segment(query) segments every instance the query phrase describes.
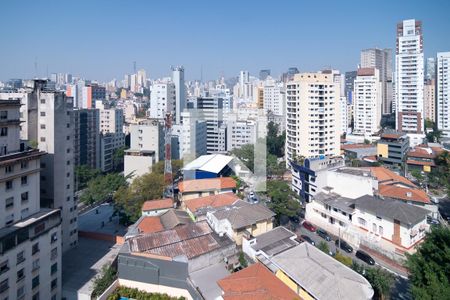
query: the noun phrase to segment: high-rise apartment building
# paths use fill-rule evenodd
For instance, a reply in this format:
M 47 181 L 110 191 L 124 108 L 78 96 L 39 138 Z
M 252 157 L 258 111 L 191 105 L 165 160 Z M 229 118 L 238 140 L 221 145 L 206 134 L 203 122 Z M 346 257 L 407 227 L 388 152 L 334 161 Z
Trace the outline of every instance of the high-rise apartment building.
M 357 76 L 354 83 L 354 124 L 353 133 L 357 135 L 371 136 L 379 131 L 380 127 L 382 108 L 382 81 L 380 81 L 380 73 L 378 69 L 374 68 L 360 68 L 357 72 Z
M 272 79 L 264 81 L 262 89 L 263 93 L 263 107 L 266 113 L 271 112 L 276 115 L 285 115 L 286 101 L 285 94 L 285 90 L 282 82 L 278 82 Z M 260 108 L 262 107 L 257 107 Z
M 271 70 L 269 69 L 262 69 L 264 70 L 260 70 L 259 75 L 259 79 L 262 80 L 266 80 L 267 78 L 267 77 L 271 75 Z
M 339 100 L 340 96 L 340 84 L 335 81 L 334 74 L 314 73 L 302 73 L 294 75 L 293 81 L 288 82 L 286 90 L 287 104 L 286 143 L 286 150 L 287 162 L 294 160 L 298 157 L 303 156 L 308 158 L 312 157 L 333 156 L 340 154 L 340 133 L 341 129 Z
M 392 83 L 393 79 L 392 60 L 392 49 L 384 49 L 373 48 L 369 49 L 365 49 L 361 51 L 360 68 L 375 68 L 379 70 L 379 79 L 383 85 L 381 87 L 382 89 L 381 93 L 382 97 L 382 114 L 388 114 L 392 113 L 393 89 Z
M 436 98 L 435 87 L 436 81 L 433 79 L 427 79 L 426 81 L 425 79 L 424 90 L 424 114 L 425 120 L 430 120 L 434 122 L 436 121 Z
M 349 104 L 352 104 L 353 102 L 354 81 L 355 80 L 357 75 L 357 71 L 348 71 L 350 72 L 345 72 L 345 76 L 344 74 L 345 80 L 345 85 L 344 89 L 345 97 L 346 97 Z
M 450 71 L 450 52 L 441 52 L 437 54 L 436 75 L 436 106 L 437 104 L 436 111 L 437 126 L 439 130 L 442 130 L 444 137 L 450 137 Z
M 74 115 L 74 126 L 75 130 L 74 139 L 74 162 L 75 166 L 87 165 L 92 168 L 96 169 L 100 168 L 100 114 L 99 109 L 74 109 L 73 113 Z
M 176 115 L 176 89 L 175 85 L 171 82 L 159 82 L 153 84 L 151 88 L 150 105 L 150 112 L 149 117 L 155 119 L 164 119 L 167 113 L 171 113 L 173 116 Z
M 430 57 L 426 59 L 425 75 L 425 79 L 428 80 L 436 79 L 436 58 L 432 57 Z
M 184 67 L 180 66 L 177 66 L 172 68 L 172 79 L 175 89 L 175 114 L 174 119 L 176 124 L 180 124 L 181 122 L 181 112 L 183 112 L 183 110 L 187 108 L 186 103 L 186 91 L 184 77 Z
M 40 208 L 40 182 L 41 160 L 46 153 L 35 149 L 26 149 L 24 144 L 20 143 L 20 117 L 19 113 L 20 99 L 11 99 L 9 100 L 0 100 L 0 202 L 2 206 L 0 210 L 0 292 L 2 299 L 49 299 L 54 300 L 61 299 L 61 209 Z
M 201 120 L 205 120 L 207 125 L 207 153 L 210 154 L 224 152 L 226 151 L 226 125 L 224 124 L 223 113 L 223 98 L 218 97 L 203 97 L 197 98 L 196 106 L 198 115 Z
M 207 155 L 207 122 L 203 118 L 199 118 L 197 113 L 193 110 L 189 110 L 182 113 L 183 123 L 179 129 L 180 157 L 186 161 L 190 161 L 202 155 Z
M 424 66 L 422 22 L 413 19 L 409 20 L 405 20 L 397 25 L 396 69 L 395 91 L 396 95 L 396 130 L 407 133 L 410 138 L 410 142 L 412 146 L 416 145 L 422 142 L 424 135 L 423 93 L 424 79 Z
M 348 107 L 347 98 L 343 96 L 340 96 L 339 100 L 340 114 L 340 122 L 341 126 L 340 135 L 346 134 L 349 126 L 348 119 L 348 114 L 349 112 Z

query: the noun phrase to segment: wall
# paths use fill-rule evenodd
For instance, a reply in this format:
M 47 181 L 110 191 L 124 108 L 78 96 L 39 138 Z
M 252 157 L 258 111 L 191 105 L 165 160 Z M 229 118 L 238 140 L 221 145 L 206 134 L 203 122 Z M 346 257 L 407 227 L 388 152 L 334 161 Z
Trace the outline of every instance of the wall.
M 365 195 L 373 195 L 373 190 L 378 189 L 378 185 L 376 180 L 369 176 L 357 176 L 339 172 L 333 171 L 327 171 L 325 175 L 326 177 L 326 185 L 333 188 L 333 192 L 347 198 L 355 199 Z M 322 175 L 322 171 L 318 175 L 318 179 L 320 179 Z
M 124 158 L 124 174 L 127 175 L 133 172 L 133 178 L 138 177 L 136 176 L 141 176 L 147 173 L 150 173 L 153 164 L 154 158 L 153 156 L 143 156 L 125 155 Z

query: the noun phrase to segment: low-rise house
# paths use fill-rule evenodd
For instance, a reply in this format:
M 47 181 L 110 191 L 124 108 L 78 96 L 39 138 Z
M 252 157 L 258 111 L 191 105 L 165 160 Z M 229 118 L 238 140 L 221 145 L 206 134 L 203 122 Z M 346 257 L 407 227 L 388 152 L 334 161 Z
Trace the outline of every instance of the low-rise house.
M 357 143 L 355 144 L 345 144 L 341 145 L 341 154 L 344 155 L 347 160 L 356 159 L 362 159 L 365 157 L 371 156 L 375 156 L 377 153 L 377 148 L 375 145 L 362 143 Z
M 237 186 L 236 182 L 233 178 L 229 177 L 222 177 L 218 178 L 201 179 L 193 180 L 186 180 L 179 182 L 178 186 L 179 194 L 179 199 L 182 201 L 202 197 L 224 193 L 235 192 Z
M 270 257 L 297 245 L 300 243 L 296 239 L 297 235 L 289 230 L 282 226 L 280 226 L 271 230 L 256 237 L 243 238 L 242 248 L 244 253 L 249 257 L 255 261 L 257 256 L 263 253 Z
M 250 204 L 242 200 L 238 200 L 232 205 L 219 208 L 216 210 L 208 212 L 206 216 L 206 219 L 215 232 L 221 235 L 226 235 L 235 241 L 237 245 L 241 245 L 243 236 L 246 235 L 257 236 L 266 232 L 273 228 L 273 218 L 276 214 L 261 204 Z
M 364 245 L 380 252 L 394 259 L 404 259 L 403 252 L 414 252 L 415 246 L 422 242 L 429 227 L 425 221 L 429 211 L 400 201 L 387 198 L 383 199 L 378 197 L 366 195 L 355 199 L 343 197 L 335 193 L 324 193 L 317 194 L 312 202 L 307 204 L 305 218 L 312 223 L 326 230 L 332 235 L 339 236 L 350 243 L 356 245 Z
M 157 216 L 162 214 L 166 212 L 170 209 L 174 207 L 174 203 L 172 199 L 170 198 L 163 198 L 165 199 L 149 200 L 144 202 L 142 208 L 142 215 L 145 216 Z
M 161 215 L 155 216 L 148 216 L 144 215 L 139 218 L 136 223 L 129 227 L 128 231 L 127 236 L 132 236 L 143 233 L 150 233 L 157 232 L 174 228 L 181 225 L 187 224 L 192 222 L 192 220 L 188 214 L 184 211 L 172 209 L 170 209 Z
M 432 169 L 436 167 L 435 159 L 439 154 L 439 152 L 432 148 L 427 146 L 419 145 L 410 150 L 407 154 L 407 158 L 406 162 L 410 171 L 415 169 L 425 172 L 431 172 Z
M 229 192 L 230 193 L 225 193 L 213 195 L 192 199 L 190 199 L 183 201 L 182 206 L 191 217 L 195 220 L 205 220 L 207 211 L 221 207 L 231 205 L 240 199 L 236 194 Z
M 236 255 L 236 244 L 226 236 L 220 236 L 211 230 L 206 221 L 177 226 L 173 229 L 147 234 L 141 234 L 127 238 L 118 257 L 118 280 L 120 285 L 139 289 L 150 292 L 166 293 L 170 296 L 177 297 L 184 297 L 188 299 L 203 299 L 190 277 L 193 273 L 221 263 L 225 269 L 224 261 L 229 257 Z
M 258 256 L 258 259 L 272 271 L 275 275 L 298 295 L 304 299 L 336 300 L 343 299 L 372 299 L 374 292 L 369 282 L 362 276 L 309 243 L 304 242 L 298 245 L 271 257 L 266 256 L 263 254 Z
M 218 281 L 218 284 L 222 291 L 222 299 L 227 300 L 250 299 L 273 300 L 271 299 L 290 300 L 301 299 L 298 295 L 285 284 L 261 263 L 257 263 L 237 272 L 232 274 L 225 278 Z

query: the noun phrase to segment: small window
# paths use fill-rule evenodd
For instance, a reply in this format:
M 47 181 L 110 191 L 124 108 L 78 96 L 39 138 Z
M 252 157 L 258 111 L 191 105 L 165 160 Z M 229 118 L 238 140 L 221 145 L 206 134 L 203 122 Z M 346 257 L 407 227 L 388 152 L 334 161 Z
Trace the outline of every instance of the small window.
M 25 169 L 28 168 L 28 161 L 22 161 L 21 164 L 21 169 Z
M 40 137 L 40 141 L 42 142 L 45 142 L 46 140 L 46 138 L 44 137 Z
M 70 136 L 68 136 L 67 135 L 66 140 L 70 140 Z
M 53 274 L 57 272 L 57 263 L 54 263 L 51 267 L 51 274 Z
M 40 99 L 40 103 L 42 104 L 45 104 L 46 102 L 46 100 L 44 99 Z
M 8 280 L 9 279 L 6 279 L 1 282 L 0 283 L 0 293 L 2 293 L 8 290 L 9 289 Z
M 11 208 L 14 206 L 14 197 L 10 197 L 6 199 L 5 202 L 5 207 L 6 209 Z
M 38 287 L 40 283 L 39 280 L 39 275 L 38 275 L 32 279 L 32 287 L 33 289 L 37 287 L 37 285 Z
M 44 112 L 40 112 L 40 116 L 42 117 L 45 117 L 46 115 L 46 113 Z
M 17 282 L 18 282 L 25 278 L 24 270 L 23 268 L 18 271 L 17 272 Z
M 24 296 L 25 292 L 25 288 L 26 287 L 22 286 L 21 287 L 17 289 L 17 297 L 18 299 L 23 296 Z
M 0 264 L 0 274 L 2 274 L 8 271 L 9 269 L 8 262 L 7 260 L 1 263 Z
M 8 134 L 8 129 L 7 127 L 3 127 L 1 128 L 0 129 L 0 136 L 7 136 Z
M 40 129 L 46 129 L 46 125 L 45 124 L 41 124 L 40 127 Z
M 12 189 L 13 187 L 13 181 L 11 180 L 7 181 L 6 180 L 5 186 L 6 184 L 6 189 L 7 191 Z
M 21 179 L 21 185 L 26 185 L 28 183 L 28 179 L 27 176 L 22 176 Z
M 54 290 L 57 286 L 57 278 L 56 278 L 52 280 L 51 283 L 51 290 Z
M 16 264 L 19 264 L 25 261 L 24 251 L 20 251 L 22 252 L 17 253 L 17 260 Z
M 51 260 L 53 260 L 57 258 L 58 254 L 57 248 L 56 247 L 52 249 L 51 252 Z
M 4 120 L 8 118 L 8 111 L 0 111 L 0 120 Z
M 37 293 L 33 295 L 32 300 L 40 300 L 39 292 L 37 292 Z
M 7 174 L 12 173 L 14 169 L 12 165 L 9 165 L 5 167 L 5 173 Z
M 40 251 L 39 248 L 39 243 L 35 243 L 32 247 L 32 255 L 33 255 L 39 252 Z M 35 231 L 36 233 L 36 229 L 35 227 Z M 36 226 L 37 227 L 40 225 Z
M 39 259 L 37 259 L 33 261 L 32 265 L 32 269 L 33 271 L 39 269 L 40 267 Z
M 51 238 L 51 243 L 53 243 L 57 241 L 58 239 L 56 231 L 55 233 L 52 233 Z

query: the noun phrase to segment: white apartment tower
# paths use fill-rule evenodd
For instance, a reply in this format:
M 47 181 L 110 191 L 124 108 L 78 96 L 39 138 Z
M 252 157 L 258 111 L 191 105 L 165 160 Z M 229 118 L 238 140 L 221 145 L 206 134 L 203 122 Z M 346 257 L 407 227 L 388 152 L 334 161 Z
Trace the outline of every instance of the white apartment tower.
M 35 149 L 26 149 L 24 144 L 20 143 L 20 123 L 19 107 L 21 106 L 20 99 L 0 100 L 0 206 L 0 295 L 2 299 L 48 299 L 55 300 L 61 298 L 61 213 L 59 209 L 40 208 L 40 180 L 41 160 L 46 153 Z
M 360 68 L 375 68 L 379 70 L 379 79 L 382 83 L 382 92 L 382 114 L 389 114 L 392 112 L 393 90 L 392 53 L 392 49 L 385 49 L 372 48 L 368 49 L 361 50 L 361 55 Z
M 382 110 L 382 83 L 380 80 L 379 70 L 375 68 L 360 68 L 357 72 L 357 76 L 354 83 L 354 128 L 353 133 L 357 135 L 371 136 L 380 130 L 380 125 Z
M 271 112 L 276 115 L 285 115 L 286 102 L 285 93 L 284 87 L 282 82 L 277 82 L 272 79 L 267 79 L 263 84 L 263 106 L 266 113 Z
M 174 84 L 175 88 L 175 115 L 174 120 L 175 118 L 175 124 L 181 124 L 181 113 L 185 108 L 186 110 L 186 94 L 184 78 L 184 67 L 182 66 L 178 66 L 176 67 L 172 67 L 172 80 Z
M 436 77 L 436 91 L 437 107 L 436 111 L 437 125 L 438 129 L 442 130 L 444 137 L 450 137 L 450 84 L 449 86 L 450 78 L 450 52 L 441 52 L 437 54 Z
M 335 81 L 334 74 L 314 73 L 303 73 L 299 74 L 295 74 L 293 81 L 287 82 L 286 95 L 287 99 L 286 146 L 287 161 L 294 160 L 298 157 L 302 156 L 309 158 L 327 156 L 335 156 L 340 154 L 340 133 L 341 129 L 340 118 L 340 84 Z
M 424 62 L 423 45 L 422 22 L 412 19 L 410 20 L 405 20 L 397 25 L 396 69 L 395 91 L 396 97 L 396 130 L 406 132 L 410 138 L 410 142 L 412 146 L 416 145 L 422 142 L 424 129 L 423 99 L 424 77 Z
M 176 115 L 176 88 L 174 84 L 170 82 L 159 82 L 153 84 L 151 88 L 150 105 L 150 113 L 149 117 L 153 119 L 164 119 L 167 113 L 172 113 L 172 115 Z

